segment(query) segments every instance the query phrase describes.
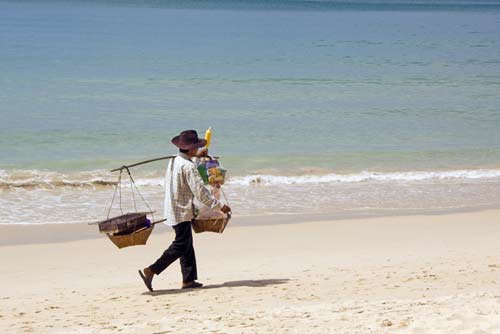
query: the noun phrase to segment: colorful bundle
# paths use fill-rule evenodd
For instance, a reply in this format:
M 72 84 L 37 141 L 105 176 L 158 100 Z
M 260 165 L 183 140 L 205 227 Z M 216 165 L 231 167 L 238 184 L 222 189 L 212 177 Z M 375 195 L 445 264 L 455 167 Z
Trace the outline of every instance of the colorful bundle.
M 197 163 L 197 167 L 200 174 L 205 184 L 209 184 L 212 186 L 217 187 L 225 183 L 225 179 L 226 173 L 226 169 L 222 168 L 218 160 L 214 158 L 200 158 Z

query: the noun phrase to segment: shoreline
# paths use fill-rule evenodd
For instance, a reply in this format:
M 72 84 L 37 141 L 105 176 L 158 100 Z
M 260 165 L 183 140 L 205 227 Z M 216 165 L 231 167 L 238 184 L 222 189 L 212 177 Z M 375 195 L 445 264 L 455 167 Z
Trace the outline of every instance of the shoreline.
M 498 206 L 434 210 L 411 210 L 388 212 L 375 211 L 332 213 L 316 214 L 312 215 L 308 214 L 275 214 L 248 216 L 233 216 L 227 228 L 251 227 L 281 225 L 291 225 L 315 222 L 332 222 L 357 220 L 361 219 L 367 221 L 385 218 L 399 217 L 404 218 L 419 216 L 423 217 L 430 216 L 442 216 L 458 214 L 493 212 L 500 212 L 500 205 Z M 102 238 L 107 239 L 106 235 L 99 233 L 97 225 L 89 225 L 85 223 L 60 223 L 56 224 L 14 224 L 10 225 L 6 224 L 0 224 L 0 247 L 18 245 L 43 244 L 59 243 Z M 171 228 L 161 223 L 156 225 L 153 234 L 162 233 L 172 233 Z
M 500 177 L 496 177 L 484 179 L 485 176 L 500 176 L 500 169 L 491 175 L 482 171 L 471 171 L 462 179 L 454 179 L 463 175 L 455 170 L 453 178 L 446 174 L 437 176 L 432 173 L 412 181 L 413 175 L 404 182 L 405 177 L 398 173 L 391 176 L 373 173 L 345 176 L 336 175 L 292 177 L 278 176 L 268 179 L 257 176 L 246 177 L 233 184 L 229 183 L 224 189 L 235 213 L 242 217 L 235 217 L 235 222 L 242 220 L 242 225 L 253 219 L 258 221 L 277 220 L 274 216 L 292 213 L 296 216 L 291 221 L 323 220 L 378 216 L 405 215 L 479 210 L 493 208 L 500 208 Z M 0 192 L 2 196 L 0 211 L 0 226 L 7 226 L 11 224 L 78 224 L 101 220 L 109 208 L 111 198 L 113 198 L 114 188 L 110 186 L 101 186 L 104 180 L 86 177 L 86 180 L 71 180 L 71 178 L 56 177 L 52 180 L 58 184 L 70 184 L 70 186 L 56 186 L 42 177 L 32 182 L 46 184 L 41 188 L 33 188 L 5 189 L 1 187 L 1 182 L 10 182 L 0 174 Z M 160 209 L 163 205 L 164 187 L 150 184 L 151 180 L 138 178 L 141 192 L 152 207 Z M 131 194 L 124 188 L 124 211 L 133 210 Z M 258 179 L 262 184 L 251 182 Z M 426 179 L 436 177 L 436 180 Z

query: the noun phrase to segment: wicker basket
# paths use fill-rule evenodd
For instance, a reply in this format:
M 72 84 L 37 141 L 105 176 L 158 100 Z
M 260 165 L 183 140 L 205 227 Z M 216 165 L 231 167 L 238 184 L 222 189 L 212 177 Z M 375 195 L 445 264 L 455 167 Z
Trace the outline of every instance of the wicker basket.
M 109 238 L 118 248 L 122 248 L 130 246 L 139 245 L 145 245 L 155 225 L 150 226 L 152 227 L 145 228 L 132 233 L 123 235 L 119 235 L 107 234 Z
M 227 218 L 223 218 L 208 220 L 193 220 L 191 225 L 195 233 L 209 232 L 222 233 L 223 233 L 224 230 L 230 219 L 230 218 L 229 214 Z

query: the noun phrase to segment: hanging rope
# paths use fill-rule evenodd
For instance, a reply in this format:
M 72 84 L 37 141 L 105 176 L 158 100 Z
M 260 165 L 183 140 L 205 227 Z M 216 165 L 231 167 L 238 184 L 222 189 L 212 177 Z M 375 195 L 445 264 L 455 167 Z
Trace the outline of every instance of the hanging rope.
M 153 211 L 146 200 L 145 199 L 137 186 L 133 177 L 132 176 L 128 167 L 125 168 L 127 172 L 131 182 L 131 185 L 134 203 L 135 209 L 137 212 L 136 200 L 135 202 L 134 191 L 134 187 L 135 189 L 146 206 L 151 213 L 153 213 Z
M 152 215 L 154 220 L 153 211 L 152 209 L 144 197 L 135 183 L 135 181 L 128 167 L 124 166 L 123 168 L 118 171 L 120 172 L 117 183 L 114 190 L 113 195 L 107 214 L 107 219 L 109 219 L 110 214 L 117 194 L 118 192 L 119 202 L 119 207 L 121 214 L 123 214 L 122 201 L 122 170 L 126 170 L 130 180 L 131 191 L 135 212 L 138 212 L 137 203 L 135 196 L 135 191 L 139 195 L 141 199 Z
M 121 183 L 122 177 L 122 171 L 120 171 L 119 180 L 119 205 L 120 211 L 123 215 L 122 204 L 122 190 L 121 192 L 122 187 Z
M 223 189 L 221 187 L 220 189 L 222 194 L 228 206 L 230 206 L 229 200 L 228 200 L 226 195 Z
M 128 168 L 126 168 L 126 170 L 128 174 L 131 181 L 130 185 L 131 189 L 132 196 L 135 212 L 138 212 L 137 208 L 137 204 L 135 199 L 134 188 L 134 181 Z
M 167 156 L 143 161 L 129 165 L 124 165 L 118 168 L 111 170 L 111 172 L 119 171 L 120 173 L 117 185 L 114 192 L 112 201 L 108 210 L 108 214 L 107 219 L 111 211 L 112 207 L 117 191 L 118 191 L 119 195 L 119 199 L 120 211 L 123 214 L 121 199 L 122 195 L 121 190 L 121 182 L 122 174 L 123 170 L 126 170 L 131 182 L 131 186 L 132 196 L 134 204 L 134 208 L 136 212 L 138 211 L 134 191 L 138 191 L 137 192 L 149 211 L 152 216 L 154 222 L 154 211 L 153 211 L 135 183 L 135 182 L 130 172 L 129 168 L 137 166 L 144 164 L 167 159 L 172 159 L 176 157 L 176 154 L 171 156 Z M 166 220 L 164 219 L 154 223 L 162 222 Z
M 121 186 L 122 172 L 120 169 L 120 172 L 117 183 L 115 187 L 112 199 L 110 205 L 108 209 L 107 215 L 107 219 L 109 219 L 109 215 L 110 215 L 113 204 L 118 190 L 119 190 L 119 200 L 120 210 L 122 213 L 123 214 L 121 203 Z

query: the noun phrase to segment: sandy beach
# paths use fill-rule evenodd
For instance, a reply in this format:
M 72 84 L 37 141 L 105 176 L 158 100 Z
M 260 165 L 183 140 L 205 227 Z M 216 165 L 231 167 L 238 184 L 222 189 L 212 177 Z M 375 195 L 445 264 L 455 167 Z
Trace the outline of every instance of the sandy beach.
M 147 292 L 136 270 L 153 262 L 169 243 L 174 234 L 165 229 L 154 232 L 147 245 L 119 250 L 103 236 L 90 239 L 48 243 L 7 245 L 0 247 L 2 293 L 0 299 L 0 332 L 5 333 L 444 333 L 500 333 L 500 223 L 500 209 L 480 212 L 341 220 L 278 225 L 230 226 L 223 235 L 204 233 L 195 236 L 200 279 L 206 286 L 201 290 L 179 290 L 181 276 L 178 262 L 174 264 L 154 280 L 155 293 Z M 26 237 L 36 241 L 36 236 L 28 233 Z M 57 232 L 64 234 L 59 226 Z
M 0 334 L 162 334 L 249 333 L 349 334 L 500 334 L 500 0 L 186 0 L 178 1 L 156 0 L 0 0 Z M 194 245 L 200 289 L 183 290 L 179 260 L 153 280 L 154 293 L 147 290 L 137 271 L 155 263 L 174 238 L 173 228 L 157 224 L 146 245 L 119 249 L 91 223 L 133 212 L 147 212 L 151 221 L 185 222 L 193 217 L 191 195 L 210 208 L 220 207 L 202 187 L 222 187 L 221 210 L 234 214 L 226 232 L 194 234 Z M 178 247 L 163 258 L 165 264 L 182 253 L 185 281 L 191 281 L 194 265 L 188 223 L 176 227 Z M 206 154 L 217 161 L 198 160 L 194 169 L 189 160 Z M 160 263 L 151 270 L 164 269 Z

